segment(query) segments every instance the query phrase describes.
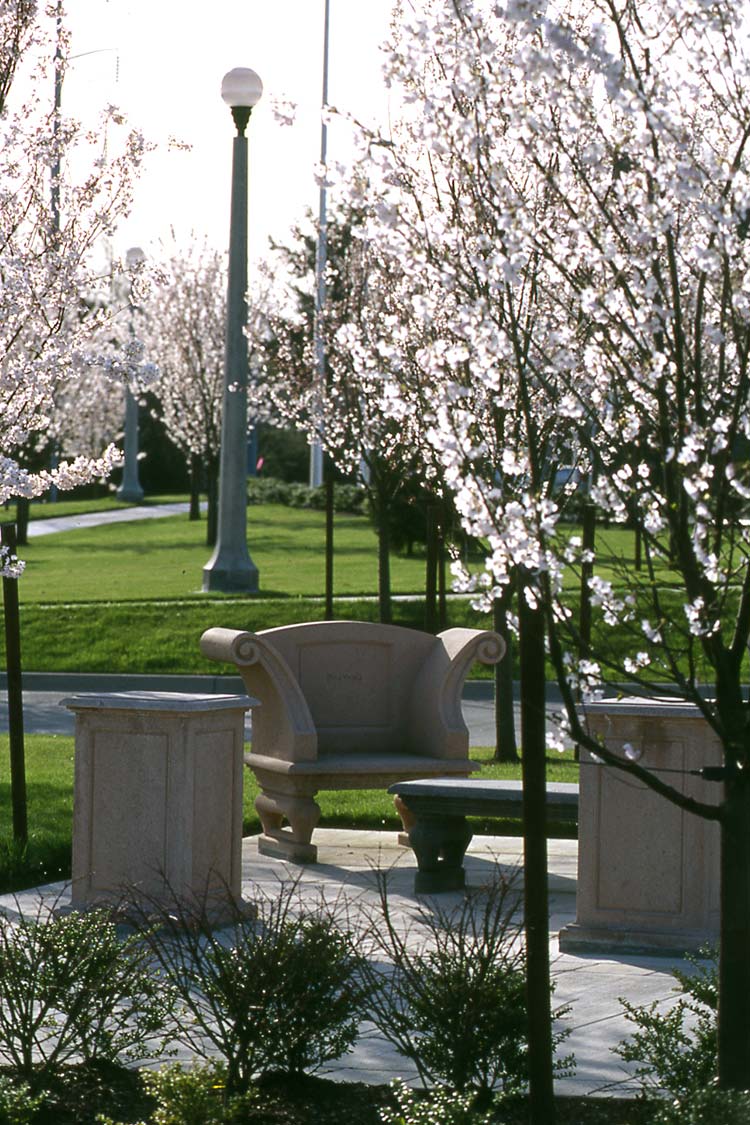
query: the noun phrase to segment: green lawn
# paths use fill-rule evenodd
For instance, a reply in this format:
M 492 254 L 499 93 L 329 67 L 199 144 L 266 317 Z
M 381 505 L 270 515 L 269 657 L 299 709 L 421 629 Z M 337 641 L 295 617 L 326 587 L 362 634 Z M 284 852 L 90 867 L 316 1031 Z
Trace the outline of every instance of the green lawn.
M 188 521 L 188 515 L 99 526 L 32 539 L 20 552 L 28 567 L 19 582 L 23 663 L 27 671 L 189 674 L 221 670 L 201 657 L 198 644 L 202 631 L 214 625 L 253 630 L 323 617 L 325 515 L 318 511 L 271 505 L 252 505 L 248 511 L 248 535 L 251 553 L 260 573 L 260 594 L 246 597 L 200 593 L 202 570 L 211 553 L 204 543 L 205 521 Z M 336 514 L 334 588 L 336 617 L 377 621 L 377 546 L 375 534 L 366 516 Z M 394 622 L 411 627 L 424 628 L 424 557 L 391 557 L 393 593 L 414 600 L 394 601 Z M 598 530 L 599 576 L 614 579 L 612 559 L 633 557 L 633 535 L 623 528 L 606 528 Z M 593 627 L 596 647 L 616 655 L 630 653 L 634 642 L 626 627 L 608 628 L 595 610 Z M 476 613 L 466 598 L 449 600 L 447 625 L 490 628 L 489 616 Z M 71 501 L 33 506 L 33 513 L 54 514 L 123 505 L 111 497 L 100 501 Z M 576 619 L 578 595 L 575 574 L 568 575 L 568 605 Z M 663 602 L 678 595 L 665 588 L 672 577 L 664 571 Z M 492 670 L 477 668 L 474 674 L 492 676 Z M 161 496 L 149 498 L 154 504 L 171 498 Z M 673 678 L 666 669 L 661 678 Z
M 27 856 L 19 856 L 11 844 L 12 830 L 8 735 L 0 735 L 0 893 L 69 877 L 72 826 L 74 743 L 73 737 L 49 735 L 27 735 L 25 740 L 28 807 L 29 844 Z M 390 798 L 384 790 L 362 791 L 322 792 L 317 798 L 322 811 L 321 826 L 358 829 L 397 830 L 400 825 Z M 258 791 L 253 775 L 246 770 L 244 776 L 244 835 L 256 834 L 261 828 L 253 804 Z M 520 778 L 520 766 L 491 764 L 491 750 L 471 750 L 471 757 L 484 763 L 480 776 L 484 778 Z M 578 781 L 578 766 L 569 754 L 549 761 L 548 778 L 555 781 Z M 472 828 L 478 834 L 520 834 L 520 822 L 511 820 L 483 820 L 472 818 Z M 557 826 L 554 835 L 570 834 L 570 826 Z
M 102 525 L 33 539 L 19 552 L 27 563 L 18 593 L 25 604 L 205 598 L 201 593 L 202 570 L 211 554 L 205 543 L 205 522 L 176 516 L 162 519 Z M 260 572 L 261 594 L 265 597 L 321 596 L 324 592 L 324 516 L 321 512 L 270 505 L 249 508 L 248 537 L 251 555 Z M 362 516 L 337 515 L 335 529 L 335 592 L 339 595 L 375 594 L 377 587 L 376 537 L 368 520 Z M 395 557 L 392 562 L 393 590 L 398 593 L 420 592 L 424 587 L 424 560 Z
M 198 642 L 204 629 L 215 626 L 253 630 L 324 618 L 323 600 L 289 598 L 275 600 L 257 599 L 138 603 L 95 603 L 76 605 L 21 605 L 22 660 L 25 671 L 151 674 L 237 674 L 233 667 L 219 665 L 202 657 Z M 378 606 L 376 600 L 335 602 L 338 619 L 378 620 Z M 419 628 L 424 626 L 424 602 L 419 600 L 394 603 L 394 623 Z M 490 626 L 488 619 L 472 610 L 467 602 L 450 602 L 448 625 Z M 5 639 L 0 635 L 0 661 Z
M 248 514 L 250 549 L 261 575 L 261 593 L 251 597 L 205 595 L 200 592 L 202 569 L 211 554 L 204 543 L 205 522 L 190 522 L 186 516 L 105 525 L 32 539 L 20 552 L 28 565 L 19 583 L 23 665 L 26 671 L 192 674 L 222 671 L 201 656 L 198 645 L 201 632 L 214 625 L 253 630 L 324 617 L 324 516 L 322 512 L 269 505 L 251 507 Z M 364 595 L 365 600 L 336 601 L 336 616 L 377 621 L 377 549 L 375 533 L 366 517 L 336 515 L 335 597 Z M 395 593 L 417 594 L 424 589 L 424 559 L 393 558 L 393 585 Z M 420 600 L 395 603 L 394 616 L 397 623 L 419 628 L 424 626 L 424 605 Z M 35 505 L 32 509 L 56 514 L 72 508 L 81 511 L 113 505 L 112 500 Z M 451 624 L 488 625 L 465 601 L 451 606 Z
M 201 592 L 202 570 L 211 552 L 205 545 L 205 524 L 182 515 L 160 519 L 103 525 L 32 539 L 20 552 L 27 564 L 19 592 L 25 604 L 207 598 Z M 248 539 L 250 552 L 260 574 L 260 594 L 264 597 L 315 597 L 324 593 L 324 512 L 274 505 L 252 505 L 248 510 Z M 369 520 L 363 516 L 336 514 L 334 582 L 336 596 L 374 595 L 377 590 L 377 540 Z M 391 556 L 392 588 L 395 594 L 422 593 L 426 572 L 423 557 Z M 596 571 L 604 578 L 612 578 L 609 563 L 615 557 L 632 557 L 633 534 L 618 527 L 599 532 L 600 564 Z M 129 507 L 113 498 L 94 501 L 70 501 L 31 506 L 34 519 Z M 149 498 L 152 505 L 171 500 L 167 495 Z

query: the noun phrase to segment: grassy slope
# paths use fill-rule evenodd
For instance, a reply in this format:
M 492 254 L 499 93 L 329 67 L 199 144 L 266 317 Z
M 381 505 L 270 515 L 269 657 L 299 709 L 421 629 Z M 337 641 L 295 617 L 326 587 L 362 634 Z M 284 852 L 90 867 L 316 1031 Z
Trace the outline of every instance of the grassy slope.
M 185 515 L 162 519 L 104 525 L 34 539 L 20 552 L 27 563 L 20 590 L 23 604 L 204 598 L 200 591 L 203 568 L 211 554 L 204 541 L 206 523 L 189 521 Z M 320 596 L 324 593 L 324 516 L 319 512 L 270 505 L 250 508 L 248 527 L 249 548 L 260 574 L 263 597 Z M 335 583 L 337 595 L 376 593 L 377 565 L 375 537 L 369 522 L 361 516 L 336 516 Z M 421 559 L 393 558 L 393 592 L 406 593 L 419 592 L 424 586 L 424 563 Z
M 323 602 L 302 598 L 305 594 L 320 598 L 323 592 L 324 514 L 270 505 L 249 510 L 250 548 L 261 575 L 261 595 L 247 598 L 206 596 L 199 592 L 202 569 L 210 554 L 204 543 L 205 525 L 180 517 L 79 529 L 33 540 L 21 552 L 28 565 L 19 585 L 24 669 L 31 671 L 67 671 L 153 673 L 216 673 L 223 669 L 202 659 L 197 645 L 202 632 L 212 625 L 256 629 L 323 617 Z M 364 517 L 336 516 L 335 593 L 375 595 L 377 578 L 376 539 L 369 523 Z M 393 590 L 402 594 L 421 590 L 425 562 L 417 558 L 393 560 Z M 337 604 L 338 616 L 375 621 L 378 606 L 373 602 Z M 396 621 L 422 628 L 425 611 L 420 604 L 398 603 Z M 457 610 L 456 623 L 487 623 L 465 605 Z
M 50 606 L 21 605 L 21 621 L 24 668 L 29 671 L 189 674 L 234 672 L 233 667 L 218 665 L 201 657 L 198 640 L 204 630 L 212 626 L 256 630 L 296 622 L 323 619 L 324 603 L 320 600 L 290 598 L 279 600 L 241 600 L 186 602 L 133 603 Z M 338 619 L 377 620 L 378 605 L 374 600 L 336 602 Z M 396 602 L 394 623 L 420 628 L 424 623 L 423 602 Z M 488 628 L 487 619 L 471 610 L 466 602 L 449 606 L 449 624 L 470 624 Z
M 323 617 L 324 513 L 265 504 L 248 510 L 248 531 L 251 553 L 260 570 L 261 594 L 249 598 L 201 594 L 201 572 L 211 553 L 204 543 L 205 522 L 190 522 L 186 516 L 102 526 L 33 539 L 21 552 L 28 565 L 20 584 L 23 662 L 27 671 L 151 673 L 217 673 L 223 669 L 202 659 L 198 646 L 201 633 L 213 624 L 253 630 Z M 367 518 L 340 514 L 336 516 L 334 586 L 336 598 L 349 598 L 335 606 L 336 617 L 375 621 L 378 609 L 374 599 L 377 581 L 376 538 Z M 424 628 L 424 608 L 419 596 L 424 587 L 424 559 L 392 557 L 392 591 L 418 600 L 394 603 L 394 621 L 411 627 Z M 632 557 L 633 537 L 626 529 L 615 528 L 598 531 L 599 576 L 615 579 L 608 562 L 612 557 Z M 595 648 L 613 653 L 633 647 L 625 628 L 608 629 L 594 611 Z M 465 599 L 449 603 L 448 625 L 490 626 L 489 616 L 476 613 Z M 70 501 L 36 507 L 45 514 L 121 505 L 109 499 L 95 502 Z M 572 614 L 577 615 L 576 576 L 571 573 L 568 598 Z M 476 669 L 475 674 L 490 676 L 492 670 Z M 658 579 L 667 582 L 671 577 L 663 572 Z M 153 497 L 154 504 L 170 497 Z

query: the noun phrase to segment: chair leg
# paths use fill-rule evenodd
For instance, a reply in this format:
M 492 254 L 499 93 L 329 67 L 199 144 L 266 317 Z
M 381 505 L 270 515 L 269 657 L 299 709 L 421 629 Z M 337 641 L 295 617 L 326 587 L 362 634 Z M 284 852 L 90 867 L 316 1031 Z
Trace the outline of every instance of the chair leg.
M 317 849 L 310 841 L 321 814 L 319 806 L 311 796 L 283 794 L 264 789 L 255 800 L 255 807 L 261 821 L 263 832 L 259 838 L 258 850 L 262 854 L 298 863 L 315 863 L 317 859 Z M 282 827 L 285 819 L 290 827 Z

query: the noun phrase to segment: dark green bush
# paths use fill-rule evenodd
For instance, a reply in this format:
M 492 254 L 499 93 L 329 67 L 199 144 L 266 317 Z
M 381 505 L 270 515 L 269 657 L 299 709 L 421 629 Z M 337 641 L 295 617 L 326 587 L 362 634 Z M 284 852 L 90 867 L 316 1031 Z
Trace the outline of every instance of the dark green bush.
M 262 474 L 285 481 L 304 481 L 308 479 L 310 459 L 310 449 L 306 435 L 300 431 L 292 429 L 280 429 L 261 423 L 258 427 L 258 451 L 263 460 Z
M 43 1100 L 42 1095 L 34 1095 L 26 1083 L 20 1083 L 13 1077 L 2 1075 L 0 1079 L 0 1125 L 31 1125 Z
M 184 1068 L 177 1063 L 148 1073 L 143 1077 L 146 1087 L 156 1103 L 156 1108 L 151 1116 L 151 1125 L 221 1125 L 228 1120 L 225 1110 L 225 1077 L 222 1066 L 212 1063 Z
M 193 1064 L 185 1068 L 180 1064 L 173 1064 L 143 1073 L 143 1085 L 153 1104 L 147 1119 L 134 1122 L 130 1115 L 124 1122 L 110 1115 L 97 1115 L 96 1125 L 241 1125 L 246 1122 L 264 1119 L 268 1115 L 261 1088 L 253 1087 L 243 1094 L 228 1095 L 226 1084 L 226 1072 L 222 1064 L 213 1061 L 205 1064 Z
M 290 483 L 276 478 L 264 477 L 248 478 L 247 485 L 248 504 L 275 504 L 288 505 L 291 487 Z
M 71 1060 L 100 1064 L 139 1060 L 158 1053 L 163 1045 L 153 1042 L 165 1029 L 170 1010 L 170 995 L 150 970 L 146 946 L 134 935 L 120 940 L 115 923 L 104 912 L 60 915 L 46 912 L 41 903 L 34 915 L 19 912 L 14 919 L 0 914 L 0 1057 L 36 1094 Z
M 31 833 L 27 842 L 23 843 L 9 835 L 0 839 L 0 893 L 7 893 L 33 886 L 38 886 L 69 878 L 71 870 L 71 839 L 60 840 L 51 833 Z
M 655 1002 L 646 1006 L 634 1006 L 621 999 L 627 1020 L 638 1028 L 633 1035 L 613 1049 L 624 1061 L 637 1063 L 635 1073 L 645 1095 L 666 1091 L 674 1099 L 688 1099 L 694 1095 L 700 1095 L 715 1082 L 718 1067 L 717 1018 L 718 992 L 718 971 L 716 950 L 703 949 L 698 957 L 690 958 L 695 971 L 689 974 L 676 969 L 673 974 L 678 983 L 679 1000 L 666 1011 Z
M 325 506 L 325 487 L 312 488 L 305 484 L 285 481 L 269 477 L 248 478 L 247 486 L 248 504 L 278 504 L 302 509 L 323 510 Z M 365 510 L 366 494 L 362 488 L 352 484 L 335 482 L 334 487 L 334 509 L 339 512 L 351 514 L 360 514 Z
M 473 1096 L 438 1087 L 431 1091 L 428 1096 L 418 1097 L 415 1092 L 402 1081 L 396 1080 L 392 1085 L 397 1104 L 397 1110 L 381 1110 L 380 1115 L 383 1125 L 452 1125 L 490 1125 L 498 1119 L 490 1112 L 481 1112 L 475 1109 Z
M 359 972 L 361 960 L 349 930 L 341 925 L 337 911 L 321 903 L 319 910 L 301 909 L 294 884 L 256 902 L 252 916 L 237 916 L 230 928 L 214 930 L 205 912 L 196 912 L 177 901 L 158 916 L 159 928 L 146 930 L 149 944 L 164 978 L 179 996 L 186 1014 L 176 1032 L 176 1039 L 196 1056 L 207 1060 L 216 1053 L 225 1062 L 227 1093 L 233 1095 L 247 1091 L 254 1077 L 275 1070 L 296 1074 L 313 1071 L 350 1049 L 356 1038 L 365 1003 Z
M 325 509 L 325 491 L 324 487 L 311 488 L 304 484 L 295 483 L 288 486 L 287 503 L 291 507 L 303 509 L 321 510 Z
M 369 961 L 366 970 L 373 999 L 372 1020 L 399 1053 L 413 1061 L 425 1086 L 443 1083 L 458 1091 L 476 1090 L 488 1098 L 494 1090 L 510 1096 L 525 1090 L 527 1083 L 527 1013 L 524 948 L 518 924 L 513 917 L 519 900 L 510 886 L 500 878 L 479 894 L 467 897 L 456 909 L 433 903 L 418 909 L 414 922 L 421 932 L 419 941 L 410 940 L 390 911 L 386 877 L 381 877 L 381 913 L 371 919 L 371 930 L 376 947 L 387 961 Z M 567 1058 L 556 1067 L 560 1074 L 573 1064 Z M 555 1044 L 566 1036 L 557 1033 Z
M 656 1107 L 652 1125 L 748 1125 L 750 1121 L 750 1092 L 722 1090 L 712 1086 Z

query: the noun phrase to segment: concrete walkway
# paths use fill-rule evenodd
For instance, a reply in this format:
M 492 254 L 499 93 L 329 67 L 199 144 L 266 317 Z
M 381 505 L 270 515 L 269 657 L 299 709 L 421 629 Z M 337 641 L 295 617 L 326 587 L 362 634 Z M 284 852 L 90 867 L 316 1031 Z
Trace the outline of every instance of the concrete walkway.
M 575 918 L 577 841 L 555 840 L 549 844 L 550 900 L 550 945 L 556 1006 L 570 1005 L 572 1010 L 566 1022 L 572 1033 L 561 1050 L 574 1053 L 578 1064 L 574 1076 L 558 1081 L 559 1091 L 566 1094 L 634 1093 L 625 1065 L 610 1050 L 632 1030 L 623 1018 L 621 997 L 635 1004 L 647 1004 L 654 1000 L 667 1005 L 674 1000 L 671 966 L 686 964 L 663 958 L 622 955 L 604 956 L 560 954 L 556 937 L 560 928 Z M 319 828 L 315 834 L 320 863 L 301 868 L 258 854 L 255 837 L 243 842 L 243 892 L 248 898 L 259 892 L 276 893 L 279 883 L 299 878 L 303 900 L 311 904 L 322 894 L 328 899 L 342 894 L 359 917 L 377 910 L 374 868 L 391 870 L 392 907 L 406 920 L 417 904 L 413 892 L 415 861 L 411 852 L 400 847 L 394 833 L 358 832 Z M 62 697 L 80 691 L 125 690 L 136 685 L 154 690 L 241 690 L 241 680 L 228 683 L 220 677 L 47 677 L 31 674 L 27 678 L 35 688 L 42 686 L 51 690 L 25 692 L 25 730 L 72 734 L 74 716 L 59 704 Z M 332 1078 L 381 1084 L 396 1076 L 414 1078 L 412 1069 L 371 1026 L 367 1026 L 355 1051 L 328 1071 Z M 470 847 L 467 862 L 468 882 L 475 886 L 488 881 L 498 864 L 506 874 L 519 869 L 522 843 L 518 837 L 475 837 Z M 494 744 L 494 707 L 491 683 L 476 681 L 465 686 L 464 714 L 470 729 L 472 746 Z M 0 898 L 0 909 L 29 911 L 38 909 L 39 895 L 49 901 L 67 893 L 62 884 L 41 890 Z M 7 706 L 4 695 L 0 703 L 0 729 L 7 729 Z M 458 895 L 442 895 L 441 903 L 458 904 Z
M 577 845 L 575 841 L 550 841 L 550 953 L 555 990 L 553 1006 L 569 1005 L 571 1010 L 562 1025 L 571 1031 L 560 1051 L 576 1055 L 575 1074 L 557 1081 L 557 1092 L 568 1095 L 630 1095 L 636 1091 L 625 1064 L 610 1050 L 632 1030 L 623 1017 L 620 997 L 638 1005 L 656 1001 L 667 1006 L 674 1000 L 672 966 L 686 967 L 684 962 L 637 956 L 576 956 L 559 953 L 557 934 L 561 926 L 575 918 Z M 320 863 L 303 868 L 257 854 L 257 837 L 243 841 L 243 894 L 248 900 L 263 894 L 277 896 L 280 885 L 297 879 L 302 904 L 314 907 L 321 897 L 345 905 L 356 925 L 378 916 L 377 868 L 389 872 L 389 906 L 398 925 L 411 923 L 410 941 L 419 942 L 419 931 L 414 926 L 415 898 L 413 890 L 415 863 L 412 852 L 399 846 L 395 833 L 358 832 L 320 828 L 315 833 Z M 414 1070 L 372 1025 L 364 1024 L 355 1050 L 322 1072 L 333 1079 L 381 1084 L 399 1076 L 415 1082 Z M 507 877 L 519 876 L 521 840 L 510 837 L 477 837 L 472 841 L 466 861 L 468 883 L 475 887 L 486 884 L 498 868 Z M 0 898 L 0 908 L 11 914 L 37 912 L 41 898 L 45 905 L 63 905 L 70 895 L 64 884 L 55 885 Z M 438 896 L 443 907 L 458 906 L 462 900 L 457 893 Z M 436 900 L 422 898 L 427 907 Z
M 28 522 L 28 538 L 35 538 L 56 533 L 97 526 L 108 523 L 118 523 L 161 518 L 187 512 L 190 506 L 185 501 L 158 505 L 140 506 L 96 512 L 82 513 L 70 516 L 33 519 Z
M 621 1097 L 636 1090 L 626 1066 L 610 1049 L 633 1030 L 623 1018 L 620 996 L 635 1004 L 668 1003 L 674 1001 L 672 967 L 688 968 L 686 963 L 662 958 L 613 955 L 609 958 L 560 954 L 557 935 L 561 927 L 575 919 L 577 840 L 549 841 L 550 909 L 550 953 L 555 989 L 553 1007 L 571 1006 L 571 1012 L 560 1026 L 570 1029 L 570 1036 L 559 1049 L 564 1056 L 572 1052 L 577 1060 L 575 1075 L 557 1081 L 558 1092 L 570 1095 L 617 1093 Z M 328 899 L 343 893 L 349 903 L 368 916 L 377 911 L 375 869 L 389 871 L 389 903 L 394 916 L 405 924 L 413 922 L 416 903 L 440 902 L 443 907 L 458 906 L 463 897 L 457 893 L 416 899 L 413 890 L 415 860 L 411 850 L 398 846 L 396 833 L 356 832 L 322 828 L 315 831 L 319 864 L 302 868 L 259 855 L 255 837 L 243 841 L 243 876 L 250 896 L 254 886 L 273 893 L 280 880 L 299 877 L 303 896 L 313 903 L 322 892 Z M 352 1055 L 330 1068 L 330 1077 L 351 1081 L 386 1082 L 398 1075 L 413 1079 L 413 1071 L 372 1027 Z M 522 841 L 516 837 L 474 837 L 466 860 L 467 882 L 475 888 L 488 883 L 498 869 L 522 890 Z M 413 941 L 419 941 L 418 928 L 414 929 Z

